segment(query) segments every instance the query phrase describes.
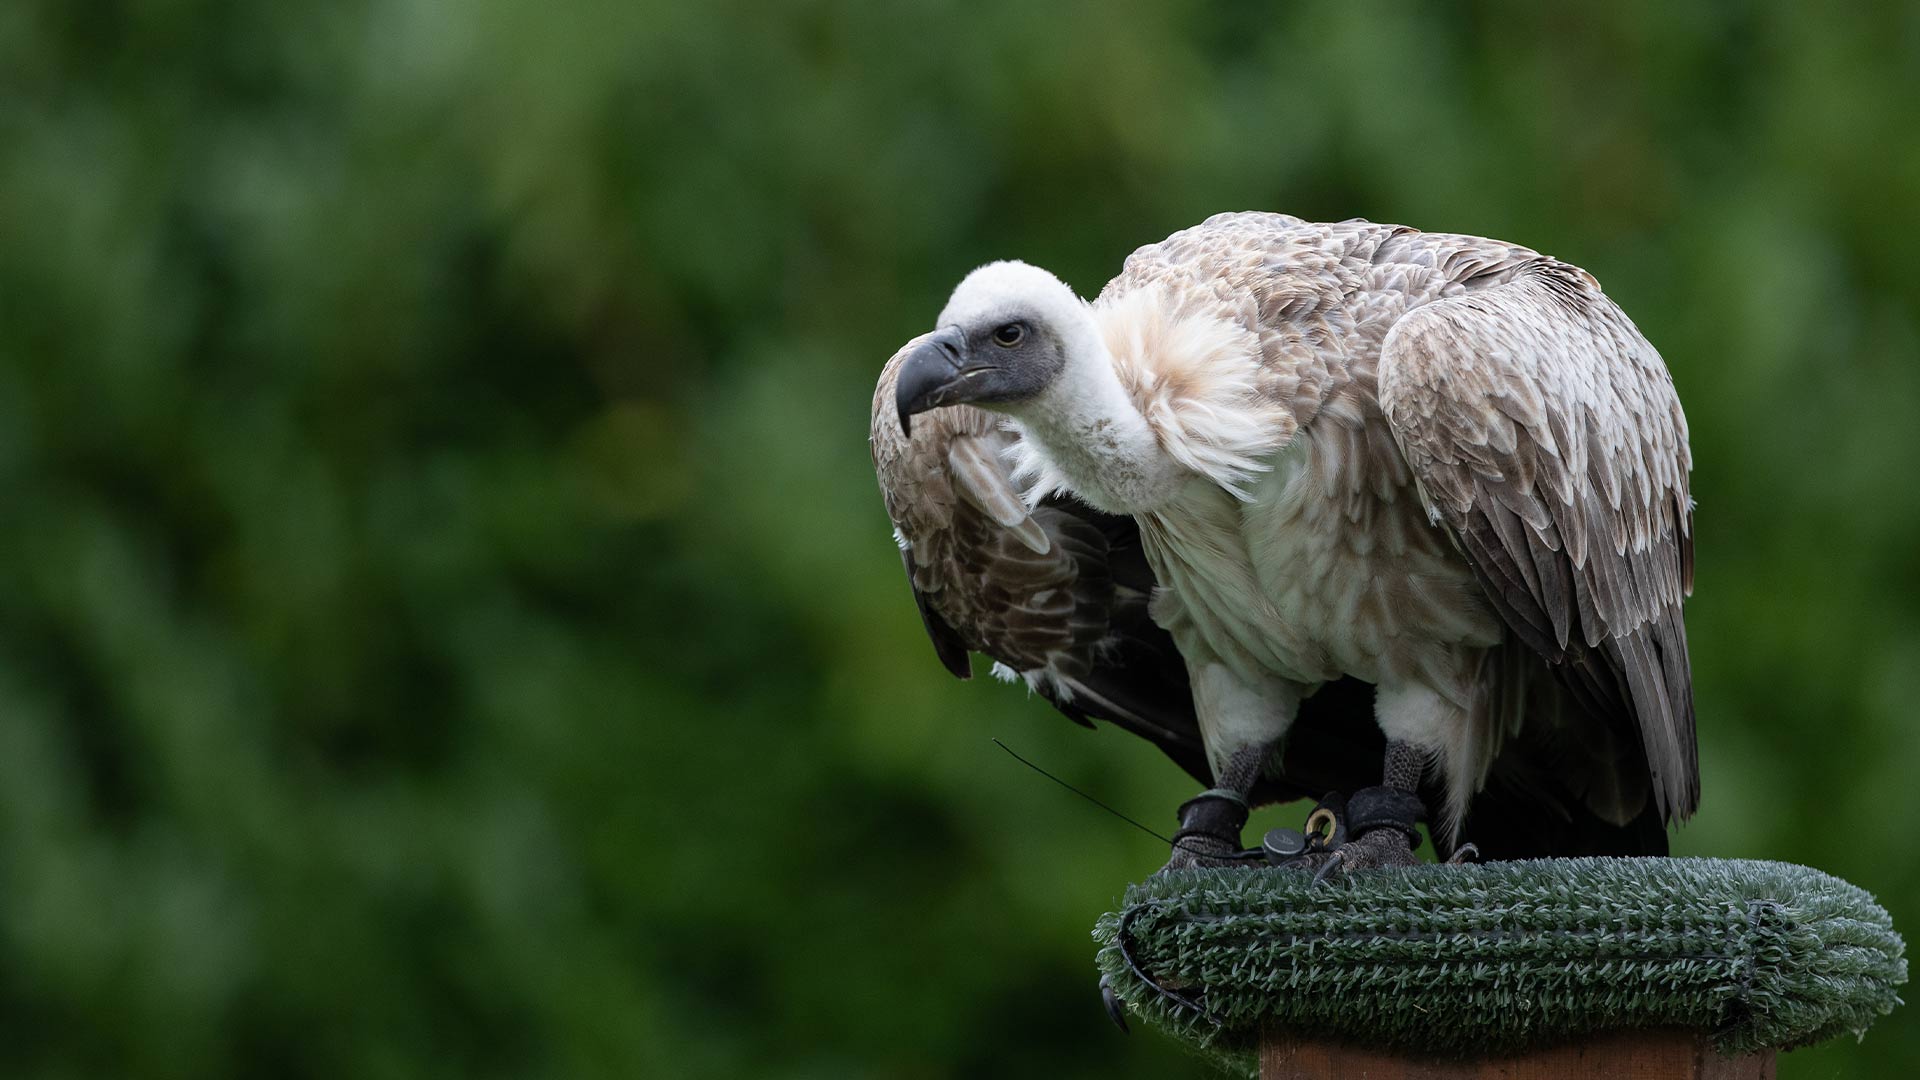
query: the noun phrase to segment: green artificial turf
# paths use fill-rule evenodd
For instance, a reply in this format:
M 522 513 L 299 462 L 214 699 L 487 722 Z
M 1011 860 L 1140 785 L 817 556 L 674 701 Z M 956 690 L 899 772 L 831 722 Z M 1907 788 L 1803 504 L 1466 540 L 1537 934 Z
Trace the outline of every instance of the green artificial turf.
M 1184 871 L 1163 875 L 1128 889 L 1122 908 L 1098 921 L 1098 964 L 1132 1012 L 1209 1052 L 1239 1055 L 1251 1050 L 1263 1021 L 1298 1027 L 1330 1038 L 1445 1056 L 1515 1051 L 1593 1032 L 1632 1027 L 1683 1027 L 1709 1032 L 1723 1053 L 1790 1048 L 1844 1033 L 1858 1034 L 1895 1006 L 1907 973 L 1903 942 L 1871 894 L 1815 869 L 1781 863 L 1691 858 L 1578 858 L 1373 871 L 1313 884 L 1304 872 L 1277 869 Z

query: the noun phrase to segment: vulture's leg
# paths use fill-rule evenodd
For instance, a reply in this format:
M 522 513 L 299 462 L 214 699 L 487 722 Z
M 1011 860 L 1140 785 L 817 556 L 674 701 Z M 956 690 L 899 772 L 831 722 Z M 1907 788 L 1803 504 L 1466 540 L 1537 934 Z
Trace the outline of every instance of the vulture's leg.
M 1249 678 L 1210 656 L 1203 641 L 1177 639 L 1189 666 L 1197 720 L 1212 768 L 1214 786 L 1184 803 L 1179 810 L 1180 827 L 1174 834 L 1169 870 L 1200 866 L 1259 866 L 1263 854 L 1242 849 L 1241 830 L 1247 820 L 1253 790 L 1290 729 L 1303 695 L 1301 686 L 1272 678 Z
M 1249 799 L 1267 761 L 1277 749 L 1278 741 L 1242 747 L 1232 753 L 1216 775 L 1216 786 L 1187 801 L 1179 808 L 1180 828 L 1174 833 L 1172 857 L 1163 869 L 1171 870 L 1203 866 L 1259 866 L 1261 854 L 1242 850 L 1240 833 L 1249 815 Z
M 1390 739 L 1387 745 L 1381 786 L 1359 790 L 1347 796 L 1343 869 L 1352 870 L 1383 866 L 1407 866 L 1419 863 L 1413 852 L 1421 843 L 1417 825 L 1428 814 L 1418 792 L 1429 754 L 1410 743 Z
M 1429 754 L 1410 743 L 1388 740 L 1380 786 L 1360 789 L 1347 796 L 1335 792 L 1323 798 L 1308 817 L 1305 832 L 1281 828 L 1268 833 L 1265 845 L 1269 858 L 1277 864 L 1314 873 L 1317 879 L 1333 874 L 1390 866 L 1412 866 L 1420 861 L 1413 855 L 1421 840 L 1416 825 L 1428 815 L 1418 792 Z

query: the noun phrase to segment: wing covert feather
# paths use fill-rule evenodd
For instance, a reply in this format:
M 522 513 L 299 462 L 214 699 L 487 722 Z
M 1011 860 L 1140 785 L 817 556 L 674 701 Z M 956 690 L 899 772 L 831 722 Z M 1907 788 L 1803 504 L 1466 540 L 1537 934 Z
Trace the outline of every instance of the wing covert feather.
M 1504 283 L 1418 307 L 1397 321 L 1383 343 L 1379 371 L 1380 402 L 1432 516 L 1450 530 L 1512 633 L 1544 659 L 1589 712 L 1639 735 L 1661 816 L 1670 822 L 1690 815 L 1699 797 L 1693 702 L 1681 605 L 1692 585 L 1691 510 L 1686 424 L 1666 368 L 1651 345 L 1584 271 L 1546 258 Z

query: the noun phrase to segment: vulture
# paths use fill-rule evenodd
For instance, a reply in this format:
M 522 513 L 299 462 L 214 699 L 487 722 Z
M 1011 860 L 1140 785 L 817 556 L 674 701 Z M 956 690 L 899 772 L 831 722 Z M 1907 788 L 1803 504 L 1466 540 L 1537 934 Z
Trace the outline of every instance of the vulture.
M 1683 601 L 1692 588 L 1690 459 L 1684 415 L 1660 355 L 1586 271 L 1512 243 L 1355 220 L 1326 225 L 1272 213 L 1221 214 L 1137 251 L 1091 304 L 1050 273 L 1022 262 L 991 262 L 965 277 L 934 324 L 886 366 L 874 404 L 874 461 L 929 636 L 956 675 L 971 649 L 992 657 L 1074 718 L 1100 717 L 1158 743 L 1211 787 L 1181 806 L 1171 867 L 1237 863 L 1248 807 L 1270 797 L 1329 790 L 1310 865 L 1347 870 L 1412 863 L 1424 821 L 1443 854 L 1470 840 L 1490 857 L 1665 853 L 1667 828 L 1692 814 L 1700 794 Z

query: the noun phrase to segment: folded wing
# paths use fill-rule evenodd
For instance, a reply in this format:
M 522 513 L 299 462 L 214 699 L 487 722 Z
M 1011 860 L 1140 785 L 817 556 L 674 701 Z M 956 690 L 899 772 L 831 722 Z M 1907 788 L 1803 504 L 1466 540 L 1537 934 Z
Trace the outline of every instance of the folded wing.
M 1605 816 L 1621 825 L 1639 815 L 1632 796 L 1650 787 L 1660 821 L 1689 816 L 1700 798 L 1693 701 L 1681 604 L 1693 584 L 1687 429 L 1670 377 L 1656 351 L 1584 271 L 1544 258 L 1506 282 L 1419 307 L 1402 318 L 1385 339 L 1379 367 L 1380 401 L 1432 516 L 1449 530 L 1513 635 L 1544 660 L 1578 704 L 1553 766 Z M 1605 745 L 1613 738 L 1637 752 L 1625 755 L 1581 754 L 1580 744 Z

